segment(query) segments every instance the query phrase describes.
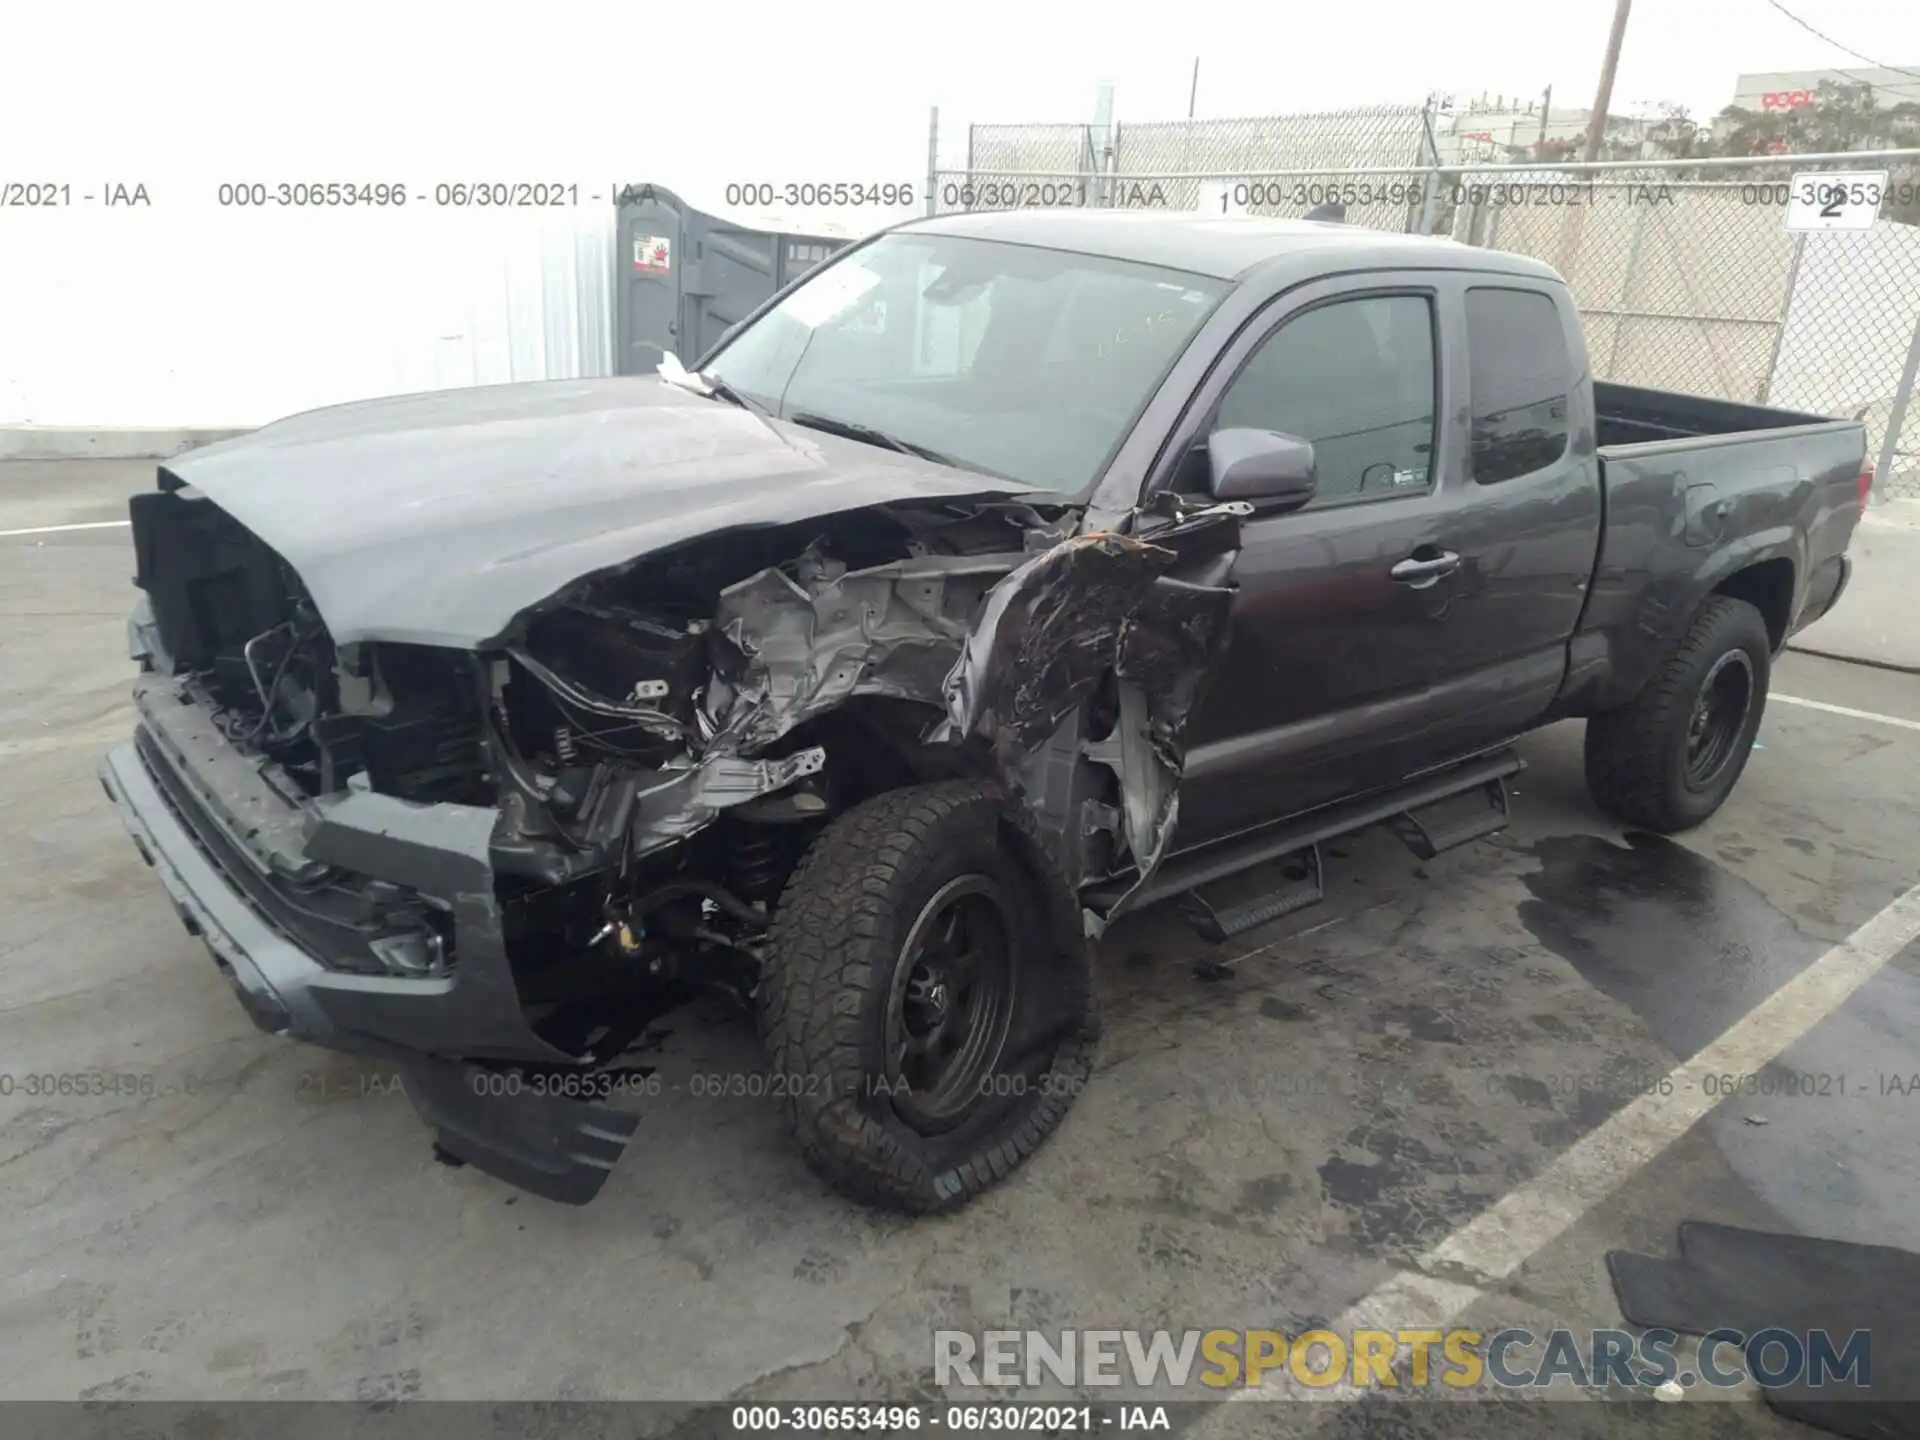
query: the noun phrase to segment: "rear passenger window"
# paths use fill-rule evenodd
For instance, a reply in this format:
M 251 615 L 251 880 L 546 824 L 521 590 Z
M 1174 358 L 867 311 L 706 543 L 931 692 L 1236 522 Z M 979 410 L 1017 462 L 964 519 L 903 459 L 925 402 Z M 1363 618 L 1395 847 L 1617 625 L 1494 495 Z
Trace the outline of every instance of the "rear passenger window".
M 1572 364 L 1560 315 L 1552 299 L 1539 292 L 1499 288 L 1471 288 L 1466 297 L 1471 383 L 1470 474 L 1481 484 L 1503 481 L 1552 465 L 1566 453 L 1570 434 L 1568 407 Z
M 1421 493 L 1429 488 L 1436 398 L 1432 306 L 1420 296 L 1378 296 L 1329 303 L 1289 319 L 1257 349 L 1222 398 L 1215 428 L 1257 428 L 1283 432 L 1313 443 L 1318 483 L 1313 506 Z

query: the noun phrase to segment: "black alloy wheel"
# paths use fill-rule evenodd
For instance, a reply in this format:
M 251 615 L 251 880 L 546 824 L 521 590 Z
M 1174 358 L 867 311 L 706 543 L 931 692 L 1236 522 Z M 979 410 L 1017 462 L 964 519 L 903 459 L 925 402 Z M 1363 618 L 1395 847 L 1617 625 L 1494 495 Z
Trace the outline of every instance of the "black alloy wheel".
M 926 1135 L 951 1129 L 969 1111 L 1002 1055 L 1012 1014 L 1016 981 L 1012 966 L 1012 919 L 1008 899 L 998 885 L 984 873 L 956 876 L 933 894 L 910 926 L 897 963 L 886 1012 L 886 1085 L 902 1118 Z

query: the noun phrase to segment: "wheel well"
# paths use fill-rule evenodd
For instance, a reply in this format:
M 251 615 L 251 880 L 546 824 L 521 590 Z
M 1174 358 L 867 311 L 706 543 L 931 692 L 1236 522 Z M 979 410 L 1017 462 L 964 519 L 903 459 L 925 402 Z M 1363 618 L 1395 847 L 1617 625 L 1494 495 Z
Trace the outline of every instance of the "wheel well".
M 925 746 L 922 736 L 943 714 L 934 706 L 887 697 L 855 696 L 833 710 L 803 722 L 781 744 L 782 751 L 818 744 L 826 746 L 837 810 L 844 810 L 874 795 L 913 785 L 954 778 L 990 778 L 993 772 L 990 756 L 978 741 L 955 746 Z
M 1783 557 L 1758 562 L 1734 573 L 1715 586 L 1713 593 L 1745 601 L 1757 609 L 1766 624 L 1772 648 L 1777 652 L 1785 640 L 1789 623 L 1794 585 L 1793 562 Z

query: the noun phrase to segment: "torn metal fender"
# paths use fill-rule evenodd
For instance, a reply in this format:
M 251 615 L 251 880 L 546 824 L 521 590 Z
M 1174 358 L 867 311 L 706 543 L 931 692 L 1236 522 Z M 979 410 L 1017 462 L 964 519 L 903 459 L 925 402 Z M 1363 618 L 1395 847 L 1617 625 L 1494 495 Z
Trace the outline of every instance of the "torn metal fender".
M 724 590 L 715 618 L 716 666 L 705 702 L 706 743 L 692 768 L 642 798 L 634 834 L 644 850 L 702 829 L 717 809 L 792 782 L 772 772 L 736 768 L 803 722 L 862 694 L 921 701 L 943 713 L 924 737 L 931 744 L 987 739 L 999 776 L 1035 822 L 1034 831 L 1069 885 L 1090 877 L 1086 826 L 1117 831 L 1110 863 L 1135 866 L 1143 882 L 1164 854 L 1176 824 L 1186 725 L 1225 642 L 1244 505 L 1230 503 L 1167 519 L 1150 516 L 1140 533 L 1082 532 L 1060 538 L 1032 553 L 954 557 L 924 556 L 849 573 L 809 553 L 793 570 L 766 569 Z M 1089 738 L 1079 721 L 1089 698 L 1109 674 L 1118 682 L 1120 719 L 1112 735 Z M 1087 762 L 1108 765 L 1119 778 L 1121 813 L 1090 799 L 1080 775 Z
M 706 754 L 751 753 L 770 744 L 810 717 L 830 711 L 856 694 L 891 696 L 938 706 L 982 594 L 1024 558 L 1019 553 L 959 557 L 920 557 L 850 573 L 819 565 L 804 586 L 779 569 L 766 569 L 723 591 L 714 624 L 718 637 L 715 684 L 710 689 L 707 706 L 716 729 L 706 747 Z
M 1117 640 L 1126 617 L 1141 603 L 1155 578 L 1179 558 L 1176 550 L 1123 534 L 1100 532 L 1073 535 L 1026 561 L 996 585 L 944 688 L 948 722 L 933 738 L 955 741 L 975 733 L 988 738 L 1004 767 L 1044 743 L 1087 698 L 1113 666 Z
M 1060 783 L 1062 733 L 1108 674 L 1118 682 L 1119 722 L 1111 737 L 1067 742 L 1088 760 L 1108 765 L 1118 775 L 1126 850 L 1143 883 L 1165 854 L 1176 825 L 1186 723 L 1225 644 L 1245 504 L 1213 506 L 1136 533 L 1088 532 L 1069 537 L 1027 561 L 996 584 L 946 686 L 947 719 L 931 738 L 955 740 L 977 733 L 988 738 L 1003 776 L 1032 801 L 1038 777 L 1059 794 L 1072 792 Z M 1086 807 L 1057 801 L 1043 806 L 1041 835 L 1064 874 L 1081 874 Z M 1101 917 L 1089 916 L 1095 934 Z
M 685 768 L 669 771 L 663 782 L 637 792 L 630 826 L 633 854 L 645 854 L 694 834 L 713 822 L 722 810 L 777 792 L 824 768 L 826 751 L 817 745 L 777 759 L 751 758 L 812 717 L 834 709 L 855 695 L 892 696 L 937 706 L 982 594 L 1021 559 L 1016 553 L 961 557 L 918 557 L 852 573 L 809 552 L 796 567 L 800 581 L 780 569 L 765 569 L 723 591 L 714 620 L 714 670 L 704 702 L 704 742 Z
M 1156 579 L 1142 604 L 1123 624 L 1116 652 L 1115 673 L 1119 683 L 1119 719 L 1115 732 L 1103 744 L 1088 747 L 1088 758 L 1112 767 L 1120 778 L 1125 836 L 1138 873 L 1134 884 L 1121 898 L 1122 905 L 1157 869 L 1178 828 L 1179 784 L 1184 768 L 1186 724 L 1199 703 L 1225 645 L 1234 593 L 1231 575 L 1238 549 L 1193 563 L 1191 579 L 1166 573 Z M 1089 932 L 1096 935 L 1104 928 L 1104 917 L 1088 913 Z

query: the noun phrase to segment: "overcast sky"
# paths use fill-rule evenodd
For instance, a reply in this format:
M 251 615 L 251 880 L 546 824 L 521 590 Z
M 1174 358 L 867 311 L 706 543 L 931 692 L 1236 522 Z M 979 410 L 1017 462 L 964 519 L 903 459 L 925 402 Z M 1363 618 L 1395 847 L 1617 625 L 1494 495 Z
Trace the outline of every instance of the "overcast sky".
M 1088 121 L 1098 80 L 1111 80 L 1121 121 L 1182 118 L 1196 52 L 1201 117 L 1259 116 L 1367 104 L 1416 104 L 1430 91 L 1537 95 L 1551 83 L 1557 104 L 1590 103 L 1613 0 L 1502 0 L 1394 5 L 1383 0 L 1193 0 L 1049 5 L 1043 0 L 839 0 L 699 5 L 698 0 L 553 0 L 512 6 L 380 0 L 285 4 L 215 0 L 0 0 L 0 181 L 69 184 L 71 209 L 0 208 L 0 424 L 253 424 L 306 406 L 482 375 L 507 379 L 500 357 L 538 349 L 550 329 L 605 321 L 572 287 L 596 284 L 605 211 L 587 200 L 614 181 L 662 182 L 699 207 L 772 228 L 873 227 L 917 214 L 917 208 L 771 214 L 724 204 L 728 182 L 891 182 L 924 193 L 929 105 L 941 106 L 943 157 L 964 159 L 967 122 Z M 1615 101 L 1625 108 L 1673 99 L 1708 117 L 1732 99 L 1737 73 L 1857 65 L 1760 0 L 1636 0 Z M 1783 0 L 1828 34 L 1880 61 L 1920 71 L 1920 0 Z M 416 200 L 397 210 L 221 207 L 219 184 L 231 182 L 401 182 Z M 435 181 L 553 180 L 581 185 L 578 211 L 465 211 L 428 204 Z M 107 210 L 81 200 L 114 182 L 148 186 L 148 208 Z
M 363 179 L 636 177 L 700 188 L 729 179 L 913 179 L 925 170 L 927 106 L 942 106 L 949 154 L 964 154 L 963 122 L 1089 119 L 1097 79 L 1112 79 L 1121 120 L 1183 116 L 1193 55 L 1200 56 L 1199 115 L 1260 115 L 1363 103 L 1416 102 L 1430 89 L 1536 95 L 1551 83 L 1557 103 L 1590 103 L 1613 0 L 1478 0 L 1471 5 L 1208 0 L 1092 5 L 986 0 L 919 6 L 907 0 L 712 5 L 654 0 L 500 5 L 353 0 L 299 6 L 185 0 L 108 6 L 83 0 L 15 0 L 0 21 L 0 51 L 8 60 L 0 107 L 8 179 L 39 169 L 88 176 Z M 1708 116 L 1730 100 L 1737 72 L 1861 65 L 1792 23 L 1764 0 L 1636 0 L 1616 91 L 1617 107 L 1675 99 Z M 1920 5 L 1910 0 L 1787 0 L 1808 22 L 1880 61 L 1920 71 Z

